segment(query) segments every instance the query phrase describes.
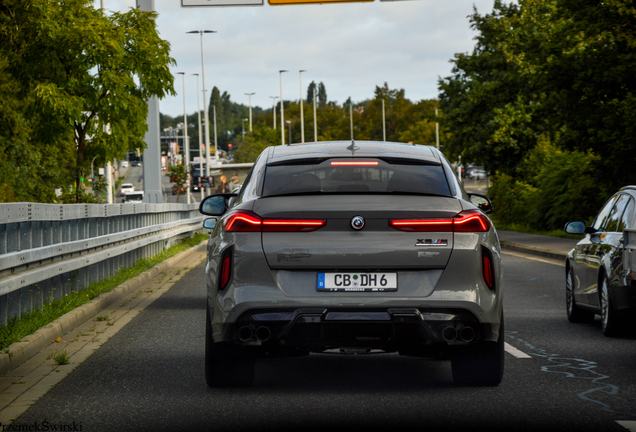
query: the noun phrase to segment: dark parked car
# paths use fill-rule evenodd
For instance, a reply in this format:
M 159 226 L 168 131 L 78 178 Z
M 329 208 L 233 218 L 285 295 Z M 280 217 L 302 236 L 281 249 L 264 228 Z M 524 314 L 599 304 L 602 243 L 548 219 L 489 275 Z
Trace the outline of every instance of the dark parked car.
M 207 249 L 206 379 L 209 386 L 252 384 L 256 358 L 305 355 L 323 352 L 349 353 L 396 352 L 404 355 L 451 360 L 453 379 L 459 384 L 499 385 L 504 371 L 502 268 L 498 233 L 487 215 L 492 209 L 489 199 L 481 195 L 465 193 L 445 156 L 434 147 L 381 142 L 352 142 L 348 141 L 269 147 L 257 158 L 239 193 L 211 195 L 200 203 L 200 212 L 213 217 L 203 223 L 211 231 Z
M 599 212 L 591 227 L 580 221 L 566 223 L 565 232 L 573 234 L 585 234 L 585 236 L 568 255 L 566 262 L 566 305 L 568 319 L 572 322 L 592 322 L 598 313 L 601 317 L 601 327 L 604 334 L 609 336 L 619 334 L 625 327 L 629 315 L 633 315 L 636 305 L 636 255 L 634 251 L 636 247 L 636 186 L 626 186 L 610 198 Z

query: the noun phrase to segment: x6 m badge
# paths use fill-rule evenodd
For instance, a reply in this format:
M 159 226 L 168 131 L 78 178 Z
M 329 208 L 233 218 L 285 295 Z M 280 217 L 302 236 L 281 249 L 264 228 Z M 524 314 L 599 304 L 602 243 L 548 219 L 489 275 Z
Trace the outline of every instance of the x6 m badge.
M 417 239 L 417 241 L 415 245 L 416 247 L 423 246 L 447 246 L 448 244 L 448 240 L 446 239 Z

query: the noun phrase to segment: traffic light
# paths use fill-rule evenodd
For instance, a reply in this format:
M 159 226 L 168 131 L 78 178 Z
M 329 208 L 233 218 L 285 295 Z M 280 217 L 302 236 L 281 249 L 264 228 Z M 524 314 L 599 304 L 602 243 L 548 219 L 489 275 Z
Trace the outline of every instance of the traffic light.
M 230 142 L 228 145 L 228 148 L 232 149 L 230 148 L 232 148 L 232 144 Z

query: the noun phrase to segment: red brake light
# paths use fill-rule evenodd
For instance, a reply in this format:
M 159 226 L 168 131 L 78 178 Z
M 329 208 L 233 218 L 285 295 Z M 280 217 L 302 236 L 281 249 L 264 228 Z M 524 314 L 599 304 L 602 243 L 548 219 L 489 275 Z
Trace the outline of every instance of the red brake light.
M 231 269 L 231 255 L 228 254 L 223 260 L 222 263 L 220 283 L 219 290 L 224 290 L 227 285 L 230 279 Z
M 326 225 L 326 220 L 310 219 L 264 219 L 255 213 L 248 211 L 239 211 L 228 216 L 224 224 L 226 230 L 230 232 L 307 232 L 316 230 Z
M 390 226 L 403 231 L 418 232 L 453 232 L 453 219 L 437 219 L 423 219 L 401 220 L 389 220 Z
M 493 276 L 492 263 L 490 257 L 489 257 L 485 255 L 483 257 L 483 270 L 484 280 L 489 288 L 493 290 Z
M 291 219 L 287 220 L 279 219 L 264 219 L 262 223 L 262 228 L 263 232 L 305 232 L 317 230 L 326 224 L 326 220 L 299 220 Z
M 490 224 L 488 218 L 478 211 L 472 210 L 468 210 L 460 213 L 451 219 L 438 218 L 420 219 L 395 219 L 389 220 L 390 226 L 399 230 L 411 232 L 485 232 L 489 230 Z
M 254 213 L 250 212 L 237 212 L 230 215 L 226 220 L 224 225 L 226 230 L 230 232 L 261 232 L 261 218 Z
M 379 161 L 332 161 L 330 166 L 375 166 L 379 165 Z
M 487 217 L 477 210 L 467 210 L 460 213 L 454 217 L 454 232 L 484 232 L 488 231 L 490 227 L 490 223 Z

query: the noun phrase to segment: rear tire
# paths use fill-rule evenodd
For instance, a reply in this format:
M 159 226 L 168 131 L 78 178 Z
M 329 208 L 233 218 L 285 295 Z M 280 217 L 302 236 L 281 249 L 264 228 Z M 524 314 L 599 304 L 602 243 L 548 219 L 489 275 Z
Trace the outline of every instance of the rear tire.
M 502 380 L 504 371 L 504 324 L 502 316 L 498 339 L 496 342 L 486 341 L 475 344 L 454 353 L 451 359 L 452 373 L 454 382 L 459 385 L 482 386 L 496 386 L 500 384 Z
M 568 320 L 573 323 L 588 323 L 593 322 L 596 315 L 592 312 L 580 309 L 576 304 L 574 296 L 574 281 L 572 268 L 570 267 L 566 275 L 566 308 Z
M 602 331 L 605 336 L 616 336 L 622 333 L 621 323 L 613 306 L 609 293 L 609 284 L 606 276 L 603 276 L 601 283 L 600 297 L 601 303 L 601 321 Z
M 214 343 L 212 337 L 211 322 L 208 309 L 206 309 L 206 329 L 205 352 L 205 376 L 208 387 L 222 387 L 249 386 L 253 384 L 255 372 L 255 357 L 247 350 L 241 346 L 225 343 Z

